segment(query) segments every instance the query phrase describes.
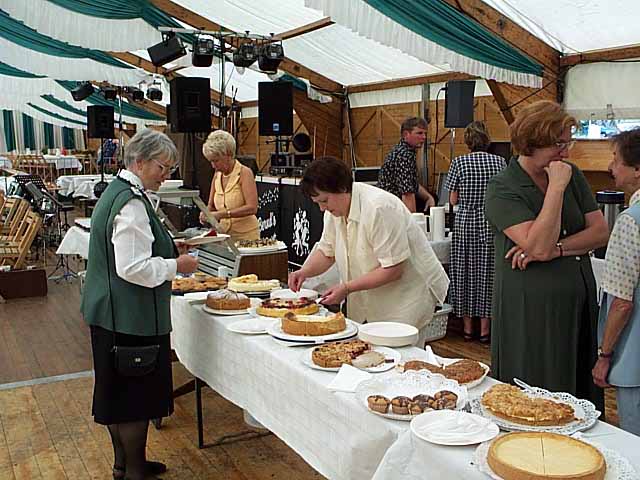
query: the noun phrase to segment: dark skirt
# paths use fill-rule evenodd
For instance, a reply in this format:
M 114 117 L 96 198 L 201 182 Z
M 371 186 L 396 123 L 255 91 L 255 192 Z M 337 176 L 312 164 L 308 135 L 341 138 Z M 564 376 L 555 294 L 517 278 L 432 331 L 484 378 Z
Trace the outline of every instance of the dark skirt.
M 114 343 L 113 332 L 97 326 L 90 326 L 95 375 L 92 413 L 96 423 L 105 425 L 138 421 L 166 417 L 172 413 L 174 408 L 170 342 L 170 335 L 150 336 L 139 336 L 116 333 L 116 344 L 123 346 L 143 346 L 159 344 L 160 347 L 156 369 L 148 375 L 137 377 L 122 376 L 115 370 L 112 349 Z

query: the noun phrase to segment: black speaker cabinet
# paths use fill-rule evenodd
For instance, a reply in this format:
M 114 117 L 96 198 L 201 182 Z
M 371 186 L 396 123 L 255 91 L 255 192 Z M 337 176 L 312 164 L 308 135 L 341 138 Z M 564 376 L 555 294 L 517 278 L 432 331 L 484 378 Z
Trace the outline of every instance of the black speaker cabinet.
M 177 77 L 170 81 L 170 107 L 169 111 L 171 127 L 171 131 L 175 133 L 204 132 L 209 132 L 211 129 L 210 82 L 209 78 L 187 77 Z
M 474 120 L 474 97 L 475 81 L 450 81 L 446 83 L 445 112 L 445 128 L 464 128 Z
M 115 138 L 114 131 L 114 106 L 92 105 L 87 107 L 87 134 L 88 138 Z
M 265 136 L 288 135 L 293 135 L 293 84 L 290 82 L 260 82 L 258 85 L 258 106 L 259 136 Z

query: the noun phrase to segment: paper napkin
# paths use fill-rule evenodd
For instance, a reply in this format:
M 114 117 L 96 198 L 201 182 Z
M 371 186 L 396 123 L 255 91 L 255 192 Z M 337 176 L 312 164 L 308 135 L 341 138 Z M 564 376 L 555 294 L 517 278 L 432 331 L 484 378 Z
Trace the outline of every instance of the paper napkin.
M 373 375 L 369 373 L 351 366 L 347 364 L 343 364 L 334 379 L 327 387 L 329 390 L 353 393 L 360 382 L 370 379 Z

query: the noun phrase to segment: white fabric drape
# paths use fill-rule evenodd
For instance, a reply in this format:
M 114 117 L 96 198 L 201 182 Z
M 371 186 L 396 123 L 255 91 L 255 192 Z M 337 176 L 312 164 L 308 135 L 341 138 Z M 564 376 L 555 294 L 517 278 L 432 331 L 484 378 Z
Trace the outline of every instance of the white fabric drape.
M 74 136 L 75 140 L 76 150 L 85 150 L 86 148 L 85 142 L 84 131 L 80 129 L 75 129 L 74 132 Z
M 567 111 L 578 119 L 584 120 L 593 119 L 621 118 L 634 119 L 640 118 L 640 91 L 637 84 L 640 76 L 640 64 L 634 63 L 594 63 L 577 65 L 567 72 L 564 105 Z
M 151 76 L 139 69 L 133 69 L 116 67 L 85 58 L 80 59 L 48 55 L 26 48 L 0 37 L 0 50 L 2 54 L 2 61 L 16 68 L 38 74 L 61 80 L 93 81 L 106 81 L 115 85 L 134 85 Z
M 59 125 L 55 125 L 55 123 L 53 127 L 54 137 L 54 148 L 60 149 L 63 148 L 63 138 L 62 127 Z
M 30 106 L 25 102 L 19 100 L 15 100 L 12 102 L 7 99 L 2 99 L 0 102 L 3 108 L 14 111 L 14 122 L 16 129 L 16 137 L 17 135 L 17 126 L 15 118 L 16 112 L 20 113 L 23 112 L 35 119 L 54 124 L 74 129 L 79 128 L 83 128 L 83 126 L 70 122 L 68 122 L 46 114 Z M 22 119 L 20 115 L 19 120 L 19 126 L 22 132 Z
M 7 144 L 5 136 L 4 125 L 4 116 L 1 108 L 0 111 L 0 154 L 2 153 L 6 153 L 7 151 Z
M 64 8 L 46 0 L 31 0 L 27 1 L 5 0 L 0 0 L 0 8 L 16 19 L 45 35 L 70 44 L 105 51 L 128 51 L 147 48 L 161 41 L 162 37 L 160 33 L 142 19 L 120 20 L 112 20 L 84 15 Z
M 41 152 L 43 148 L 45 148 L 44 124 L 44 122 L 38 119 L 33 119 L 33 123 L 35 142 L 35 148 L 37 152 Z
M 467 73 L 485 78 L 518 85 L 537 88 L 542 87 L 542 79 L 534 75 L 516 72 L 497 67 L 471 59 L 441 46 L 415 33 L 384 15 L 370 6 L 363 0 L 351 0 L 347 2 L 340 0 L 305 0 L 306 6 L 319 10 L 336 22 L 355 31 L 365 37 L 396 48 L 425 62 L 437 65 L 444 64 L 450 65 L 452 70 Z
M 19 152 L 24 152 L 25 148 L 24 141 L 24 132 L 22 116 L 22 112 L 13 109 L 12 113 L 14 128 L 16 144 L 16 150 Z

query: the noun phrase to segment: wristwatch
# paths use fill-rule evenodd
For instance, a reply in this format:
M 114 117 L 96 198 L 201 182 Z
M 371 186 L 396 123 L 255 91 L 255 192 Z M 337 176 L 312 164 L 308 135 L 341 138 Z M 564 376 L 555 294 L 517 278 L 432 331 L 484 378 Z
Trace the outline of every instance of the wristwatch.
M 603 347 L 598 347 L 597 353 L 599 358 L 611 358 L 613 355 L 613 351 L 608 353 L 605 353 L 602 348 Z

